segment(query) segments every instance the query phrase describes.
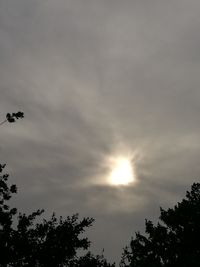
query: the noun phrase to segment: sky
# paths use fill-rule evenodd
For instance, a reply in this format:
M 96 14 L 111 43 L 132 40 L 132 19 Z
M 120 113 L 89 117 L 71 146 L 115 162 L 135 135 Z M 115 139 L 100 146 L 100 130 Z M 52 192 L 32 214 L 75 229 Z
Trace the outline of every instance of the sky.
M 3 122 L 6 112 L 24 111 L 25 115 L 24 119 L 15 124 L 3 124 L 0 130 L 0 161 L 7 164 L 7 171 L 10 175 L 10 181 L 18 185 L 18 192 L 12 203 L 27 213 L 39 208 L 45 208 L 47 217 L 54 211 L 59 215 L 67 216 L 78 212 L 82 216 L 95 217 L 95 224 L 86 232 L 92 242 L 92 251 L 101 254 L 103 247 L 105 256 L 110 260 L 119 261 L 122 251 L 136 231 L 144 229 L 145 217 L 157 222 L 160 206 L 166 208 L 171 207 L 181 200 L 193 182 L 199 181 L 200 169 L 200 144 L 199 140 L 200 128 L 200 33 L 200 2 L 196 0 L 83 0 L 0 0 L 0 118 Z M 127 186 L 113 186 L 108 183 L 108 177 L 112 170 L 111 158 L 128 157 L 131 161 L 135 176 L 135 182 Z

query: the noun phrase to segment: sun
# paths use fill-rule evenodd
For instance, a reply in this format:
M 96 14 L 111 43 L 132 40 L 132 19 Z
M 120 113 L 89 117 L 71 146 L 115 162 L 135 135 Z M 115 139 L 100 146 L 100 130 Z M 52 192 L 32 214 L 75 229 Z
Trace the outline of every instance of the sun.
M 120 186 L 121 185 L 128 185 L 133 182 L 135 177 L 134 176 L 133 168 L 131 162 L 128 158 L 126 158 L 120 157 L 122 158 L 117 158 L 114 162 L 112 168 L 109 178 L 109 183 L 112 185 Z

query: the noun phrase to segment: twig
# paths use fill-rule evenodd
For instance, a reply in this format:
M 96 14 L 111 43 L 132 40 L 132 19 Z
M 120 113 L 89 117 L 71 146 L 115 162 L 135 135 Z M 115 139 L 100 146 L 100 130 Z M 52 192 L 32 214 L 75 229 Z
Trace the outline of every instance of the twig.
M 7 122 L 7 119 L 6 119 L 0 123 L 0 126 L 6 122 Z

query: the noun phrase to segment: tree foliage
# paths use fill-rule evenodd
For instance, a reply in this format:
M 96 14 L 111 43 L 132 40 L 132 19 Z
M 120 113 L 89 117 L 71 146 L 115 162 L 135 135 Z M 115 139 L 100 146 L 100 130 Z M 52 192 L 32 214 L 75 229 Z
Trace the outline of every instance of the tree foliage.
M 12 123 L 16 122 L 16 120 L 24 118 L 24 113 L 20 111 L 19 111 L 15 113 L 8 113 L 7 112 L 6 117 L 0 124 L 0 125 L 4 124 L 6 122 Z
M 24 213 L 18 213 L 17 208 L 12 208 L 7 204 L 13 194 L 17 193 L 17 189 L 16 185 L 8 185 L 8 179 L 9 175 L 4 173 L 5 164 L 0 164 L 0 266 L 3 267 L 87 267 L 114 267 L 114 264 L 109 264 L 106 260 L 103 255 L 94 256 L 88 251 L 90 244 L 90 242 L 87 237 L 83 237 L 86 228 L 90 227 L 95 219 L 87 217 L 80 220 L 78 214 L 65 218 L 61 217 L 57 218 L 54 212 L 50 220 L 40 219 L 41 222 L 37 222 L 37 218 L 41 216 L 44 210 L 38 210 L 28 215 Z M 24 117 L 24 113 L 20 111 L 16 113 L 7 113 L 6 118 L 0 125 L 6 122 L 12 123 L 19 119 Z M 86 251 L 85 255 L 81 256 L 77 255 L 81 251 Z
M 16 208 L 11 207 L 7 204 L 13 194 L 17 193 L 17 189 L 16 185 L 9 185 L 8 180 L 9 175 L 4 173 L 5 164 L 0 164 L 0 266 L 5 267 L 100 267 L 114 267 L 115 265 L 107 262 L 103 255 L 94 255 L 89 251 L 90 243 L 87 237 L 82 236 L 86 229 L 92 225 L 94 219 L 86 217 L 80 220 L 78 214 L 65 218 L 61 217 L 57 218 L 54 213 L 49 220 L 39 218 L 45 210 L 38 210 L 28 215 L 23 213 L 19 213 Z M 151 220 L 145 220 L 145 234 L 143 235 L 139 232 L 135 232 L 135 237 L 131 240 L 130 245 L 124 249 L 120 265 L 122 267 L 200 267 L 200 183 L 194 183 L 191 188 L 191 191 L 187 191 L 186 196 L 183 200 L 172 208 L 165 210 L 161 208 L 160 213 L 159 221 L 155 226 Z M 15 113 L 7 113 L 6 118 L 0 125 L 6 122 L 12 123 L 19 119 L 24 117 L 23 111 Z
M 191 191 L 187 191 L 186 198 L 172 208 L 165 210 L 161 208 L 160 220 L 155 226 L 150 220 L 146 220 L 146 234 L 143 235 L 137 232 L 134 239 L 131 239 L 130 246 L 125 248 L 120 266 L 123 267 L 195 267 L 200 266 L 200 183 L 194 183 L 191 188 Z
M 8 186 L 8 174 L 2 174 L 6 164 L 0 166 L 0 249 L 1 254 L 0 261 L 0 266 L 13 267 L 33 266 L 38 267 L 60 267 L 64 266 L 69 267 L 114 267 L 114 264 L 109 264 L 102 255 L 95 256 L 88 252 L 90 242 L 87 237 L 82 236 L 86 228 L 90 227 L 95 219 L 91 218 L 83 218 L 81 221 L 76 214 L 63 220 L 63 217 L 57 218 L 54 213 L 49 220 L 43 219 L 41 223 L 35 222 L 36 218 L 42 214 L 45 210 L 38 210 L 28 215 L 20 213 L 19 214 L 16 208 L 10 208 L 8 202 L 13 194 L 17 193 L 17 189 L 15 185 Z M 78 256 L 78 252 L 82 250 L 87 252 L 84 256 Z

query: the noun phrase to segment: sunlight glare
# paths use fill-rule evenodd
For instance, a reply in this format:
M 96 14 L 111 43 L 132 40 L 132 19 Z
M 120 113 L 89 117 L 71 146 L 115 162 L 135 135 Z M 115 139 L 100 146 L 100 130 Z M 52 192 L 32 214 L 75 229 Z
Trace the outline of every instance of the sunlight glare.
M 109 180 L 110 184 L 115 185 L 127 185 L 134 181 L 134 177 L 132 165 L 130 160 L 126 158 L 117 158 L 119 159 L 115 160 L 113 168 L 110 175 Z

